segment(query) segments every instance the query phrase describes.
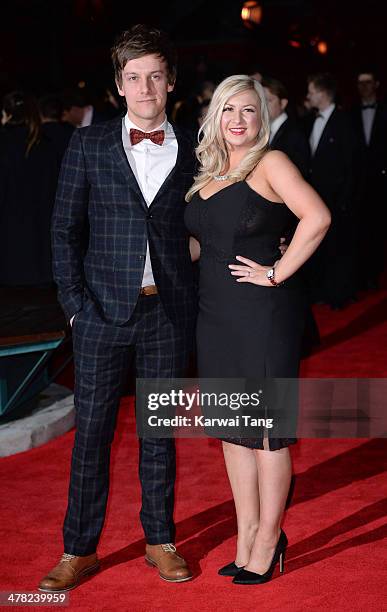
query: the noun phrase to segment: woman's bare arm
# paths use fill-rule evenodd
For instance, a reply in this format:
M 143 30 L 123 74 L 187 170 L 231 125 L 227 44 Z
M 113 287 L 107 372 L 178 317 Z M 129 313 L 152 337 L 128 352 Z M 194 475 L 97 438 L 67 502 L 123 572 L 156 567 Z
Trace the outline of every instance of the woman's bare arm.
M 305 181 L 296 167 L 285 154 L 279 151 L 269 151 L 260 163 L 259 184 L 255 184 L 256 177 L 252 174 L 249 184 L 259 192 L 263 177 L 269 189 L 277 195 L 300 220 L 293 237 L 284 255 L 277 263 L 275 269 L 275 280 L 279 283 L 290 277 L 310 258 L 321 242 L 330 226 L 331 218 L 330 212 L 316 191 Z M 236 257 L 243 265 L 231 265 L 232 274 L 239 277 L 239 282 L 248 282 L 260 285 L 270 286 L 270 282 L 266 276 L 266 272 L 270 268 L 242 257 Z M 273 207 L 281 204 L 272 204 Z
M 191 259 L 193 262 L 197 261 L 200 257 L 200 244 L 195 238 L 191 236 L 190 239 L 189 243 L 189 247 L 191 255 Z

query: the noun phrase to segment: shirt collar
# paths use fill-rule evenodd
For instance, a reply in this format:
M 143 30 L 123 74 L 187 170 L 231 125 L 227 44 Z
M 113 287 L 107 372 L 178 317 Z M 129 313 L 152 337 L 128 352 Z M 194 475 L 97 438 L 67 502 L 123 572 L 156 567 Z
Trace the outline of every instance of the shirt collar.
M 377 102 L 375 101 L 376 102 L 364 103 L 362 101 L 361 106 L 362 110 L 375 110 L 377 107 Z
M 129 119 L 128 114 L 127 115 L 126 113 L 124 122 L 128 133 L 130 132 L 130 129 L 136 129 L 144 132 L 146 130 L 144 130 L 140 128 Z M 165 118 L 161 125 L 150 131 L 152 132 L 160 130 L 164 130 L 166 133 L 169 131 L 170 125 L 168 121 L 166 115 Z
M 327 121 L 328 120 L 335 109 L 335 106 L 337 106 L 333 103 L 331 103 L 327 108 L 321 111 L 320 109 L 319 114 L 320 115 L 325 119 L 323 120 Z
M 288 118 L 287 112 L 283 112 L 271 122 L 270 128 L 270 132 L 271 140 L 274 136 L 278 131 L 281 126 Z
M 86 109 L 80 127 L 86 127 L 90 125 L 91 125 L 93 117 L 94 111 L 93 105 L 89 105 Z

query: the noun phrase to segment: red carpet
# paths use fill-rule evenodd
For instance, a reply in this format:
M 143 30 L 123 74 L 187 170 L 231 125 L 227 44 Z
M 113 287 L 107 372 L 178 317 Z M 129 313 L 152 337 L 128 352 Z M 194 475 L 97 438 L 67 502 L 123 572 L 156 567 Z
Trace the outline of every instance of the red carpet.
M 218 442 L 205 440 L 178 440 L 178 478 L 176 512 L 178 548 L 189 560 L 196 574 L 194 581 L 177 585 L 165 583 L 143 561 L 144 542 L 138 518 L 140 494 L 137 478 L 137 444 L 134 433 L 133 413 L 127 399 L 122 406 L 113 452 L 111 492 L 107 518 L 99 551 L 103 566 L 101 572 L 70 593 L 70 610 L 152 612 L 200 610 L 251 611 L 302 611 L 306 610 L 379 611 L 385 609 L 387 574 L 385 569 L 386 553 L 386 493 L 387 441 L 375 439 L 340 440 L 302 440 L 292 450 L 296 483 L 291 506 L 287 511 L 284 526 L 290 542 L 283 576 L 265 585 L 249 587 L 231 585 L 230 579 L 217 576 L 217 569 L 233 558 L 236 531 L 231 497 Z M 74 432 L 69 433 L 40 448 L 1 460 L 1 520 L 0 590 L 34 591 L 39 580 L 61 555 L 61 525 L 65 511 L 70 455 Z M 323 345 L 303 365 L 303 375 L 313 377 L 386 377 L 387 359 L 386 292 L 377 292 L 337 314 L 322 306 L 315 311 L 323 337 Z

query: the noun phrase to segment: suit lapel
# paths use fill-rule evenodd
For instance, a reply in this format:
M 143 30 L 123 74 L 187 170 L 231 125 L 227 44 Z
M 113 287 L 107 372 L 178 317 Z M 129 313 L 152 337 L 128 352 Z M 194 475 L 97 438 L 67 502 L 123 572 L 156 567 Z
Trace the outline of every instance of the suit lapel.
M 178 151 L 175 165 L 168 175 L 151 203 L 149 208 L 152 208 L 157 202 L 166 192 L 169 188 L 179 172 L 184 171 L 185 163 L 190 161 L 193 157 L 193 152 L 188 151 L 187 141 L 175 124 L 172 125 L 178 144 Z M 192 171 L 192 165 L 186 172 Z M 191 158 L 189 155 L 191 152 Z
M 115 163 L 116 167 L 120 170 L 123 177 L 130 188 L 135 194 L 137 199 L 146 210 L 148 210 L 148 208 L 134 174 L 128 161 L 124 148 L 122 138 L 122 116 L 113 123 L 113 128 L 107 137 L 107 142 L 110 153 Z
M 326 124 L 322 133 L 317 147 L 313 157 L 316 158 L 321 150 L 323 149 L 328 142 L 333 141 L 334 137 L 333 137 L 331 129 L 336 120 L 337 108 L 335 108 L 331 114 Z
M 142 207 L 148 212 L 166 192 L 170 187 L 178 172 L 185 170 L 185 166 L 187 166 L 187 173 L 192 171 L 193 150 L 189 150 L 189 146 L 186 139 L 174 124 L 173 127 L 178 144 L 178 151 L 175 165 L 161 186 L 149 207 L 147 205 L 137 181 L 128 161 L 124 148 L 122 138 L 122 117 L 112 122 L 112 128 L 107 137 L 107 146 L 116 166 L 120 171 L 125 181 L 136 196 L 136 200 L 141 203 Z
M 366 143 L 364 129 L 363 122 L 361 105 L 360 104 L 356 110 L 356 121 L 358 133 L 360 138 L 361 144 L 363 147 L 367 146 Z
M 279 141 L 286 130 L 286 128 L 288 124 L 289 119 L 286 119 L 279 128 L 276 133 L 270 145 L 270 146 L 277 145 L 275 144 Z
M 377 132 L 379 131 L 380 127 L 379 125 L 381 116 L 381 112 L 380 103 L 378 103 L 376 108 L 373 122 L 371 130 L 369 145 L 368 146 L 370 147 L 374 144 L 374 140 Z

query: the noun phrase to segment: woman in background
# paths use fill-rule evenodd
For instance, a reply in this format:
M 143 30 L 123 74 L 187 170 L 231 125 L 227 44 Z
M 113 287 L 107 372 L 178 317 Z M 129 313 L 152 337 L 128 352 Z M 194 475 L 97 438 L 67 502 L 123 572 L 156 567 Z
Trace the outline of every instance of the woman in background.
M 0 285 L 46 285 L 52 283 L 50 233 L 50 219 L 55 196 L 59 166 L 59 161 L 55 150 L 48 140 L 41 134 L 41 124 L 36 101 L 25 93 L 16 91 L 5 96 L 2 105 L 2 116 L 1 120 L 3 127 L 0 131 Z

